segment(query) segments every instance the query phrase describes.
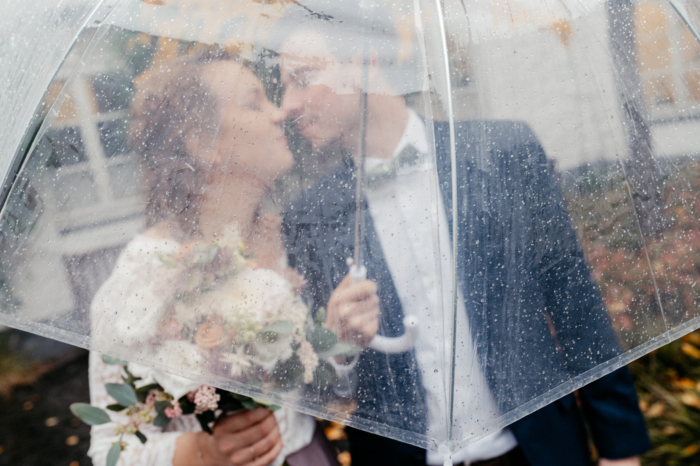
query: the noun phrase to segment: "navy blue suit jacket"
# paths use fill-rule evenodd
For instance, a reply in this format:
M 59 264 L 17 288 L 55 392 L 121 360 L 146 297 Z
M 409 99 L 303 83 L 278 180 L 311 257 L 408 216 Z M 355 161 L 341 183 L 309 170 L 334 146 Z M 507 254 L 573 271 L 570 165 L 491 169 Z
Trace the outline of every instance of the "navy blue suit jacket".
M 456 124 L 457 164 L 458 277 L 479 362 L 500 410 L 506 413 L 618 355 L 620 349 L 598 289 L 591 276 L 541 145 L 530 129 L 522 123 L 474 121 Z M 586 465 L 589 456 L 582 411 L 586 418 L 600 456 L 612 459 L 638 455 L 650 446 L 629 373 L 623 368 L 579 390 L 581 410 L 571 394 L 510 425 L 528 460 L 534 465 Z M 347 273 L 346 258 L 352 256 L 354 245 L 355 180 L 353 163 L 348 157 L 287 209 L 284 224 L 290 263 L 308 279 L 307 298 L 315 307 L 325 306 L 334 288 Z M 362 352 L 358 366 L 358 416 L 398 428 L 394 433 L 410 441 L 411 433 L 423 433 L 427 419 L 419 370 L 412 352 L 389 356 L 369 350 Z M 403 334 L 401 305 L 368 211 L 366 215 L 365 254 L 369 278 L 378 282 L 381 305 L 380 335 Z M 452 189 L 448 126 L 439 122 L 435 127 L 438 178 L 452 231 Z M 385 458 L 394 463 L 400 450 L 420 461 L 421 453 L 376 439 L 392 456 Z M 376 452 L 365 459 L 376 458 L 382 464 L 381 454 Z

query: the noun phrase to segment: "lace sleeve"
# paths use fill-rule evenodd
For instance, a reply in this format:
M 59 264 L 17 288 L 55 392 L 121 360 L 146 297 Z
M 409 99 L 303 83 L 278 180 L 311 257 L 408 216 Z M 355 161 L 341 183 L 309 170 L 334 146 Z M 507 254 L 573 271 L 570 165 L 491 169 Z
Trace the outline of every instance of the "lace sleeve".
M 278 409 L 275 413 L 283 443 L 283 448 L 280 454 L 270 466 L 279 466 L 283 464 L 286 457 L 287 456 L 305 447 L 311 442 L 315 428 L 315 422 L 312 417 L 286 408 Z
M 141 430 L 148 439 L 144 445 L 134 436 L 125 436 L 128 447 L 122 452 L 118 466 L 172 466 L 175 452 L 177 438 L 183 433 L 202 430 L 194 416 L 184 416 L 179 419 L 173 421 L 164 429 L 148 425 L 142 426 Z M 105 364 L 98 353 L 90 352 L 89 373 L 90 397 L 92 405 L 104 408 L 115 401 L 107 394 L 104 383 L 120 383 L 120 367 Z M 105 466 L 107 453 L 114 442 L 118 441 L 118 436 L 114 435 L 114 424 L 110 423 L 91 427 L 91 444 L 88 454 L 91 458 L 94 466 Z M 126 415 L 109 411 L 111 419 L 116 422 L 124 422 L 128 419 Z

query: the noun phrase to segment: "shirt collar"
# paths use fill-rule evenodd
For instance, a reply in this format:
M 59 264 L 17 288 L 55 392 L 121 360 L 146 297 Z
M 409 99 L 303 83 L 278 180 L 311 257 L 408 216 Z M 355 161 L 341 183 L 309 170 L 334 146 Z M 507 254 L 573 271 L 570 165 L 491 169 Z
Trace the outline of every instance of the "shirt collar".
M 425 125 L 423 121 L 414 110 L 408 109 L 409 113 L 409 117 L 403 133 L 392 155 L 392 159 L 396 157 L 407 145 L 413 145 L 420 153 L 425 154 L 429 152 Z M 372 168 L 385 162 L 386 159 L 377 158 L 369 156 L 365 158 L 365 169 Z

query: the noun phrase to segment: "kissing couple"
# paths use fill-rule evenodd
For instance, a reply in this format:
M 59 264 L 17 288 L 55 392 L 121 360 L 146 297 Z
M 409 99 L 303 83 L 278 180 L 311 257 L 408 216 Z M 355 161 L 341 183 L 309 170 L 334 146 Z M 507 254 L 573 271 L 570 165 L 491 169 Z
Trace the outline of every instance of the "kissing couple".
M 583 421 L 584 410 L 601 457 L 610 465 L 638 464 L 637 456 L 648 448 L 648 439 L 629 374 L 621 369 L 579 390 L 579 405 L 571 394 L 503 429 L 493 427 L 494 419 L 619 354 L 619 346 L 537 138 L 525 124 L 512 122 L 460 121 L 455 127 L 457 166 L 450 165 L 450 129 L 444 122 L 430 128 L 395 89 L 391 68 L 397 59 L 385 55 L 397 38 L 390 27 L 371 41 L 365 123 L 358 84 L 365 63 L 345 41 L 353 28 L 319 19 L 314 25 L 290 32 L 280 47 L 280 66 L 284 95 L 279 108 L 268 99 L 263 83 L 241 58 L 227 52 L 209 49 L 181 60 L 142 84 L 132 107 L 130 142 L 143 170 L 147 229 L 128 243 L 111 275 L 92 301 L 93 338 L 139 349 L 155 340 L 172 340 L 189 331 L 202 349 L 231 330 L 231 324 L 199 316 L 202 307 L 171 305 L 163 291 L 162 257 L 189 257 L 187 252 L 212 243 L 243 244 L 246 273 L 237 275 L 249 285 L 236 302 L 253 307 L 292 288 L 315 317 L 343 343 L 355 345 L 361 352 L 325 358 L 340 379 L 349 380 L 355 405 L 347 420 L 381 429 L 386 436 L 411 441 L 421 438 L 445 439 L 448 383 L 444 355 L 451 351 L 442 298 L 453 295 L 447 280 L 454 265 L 458 270 L 456 332 L 459 342 L 454 361 L 455 435 L 489 434 L 452 454 L 453 463 L 498 465 L 588 465 L 588 440 Z M 166 428 L 147 426 L 148 443 L 130 446 L 120 457 L 125 465 L 334 464 L 336 460 L 312 418 L 286 408 L 272 412 L 263 408 L 231 414 L 218 420 L 209 436 L 191 416 L 174 418 Z M 266 209 L 266 196 L 295 165 L 281 123 L 293 120 L 316 153 L 339 153 L 340 161 L 285 208 L 281 217 Z M 443 464 L 435 452 L 349 428 L 351 455 L 354 465 L 395 464 L 410 465 Z M 401 336 L 404 316 L 417 316 L 422 326 L 412 349 L 391 355 L 369 348 L 374 335 Z M 93 355 L 90 365 L 91 403 L 106 407 L 111 401 L 102 384 L 119 381 L 119 371 Z M 354 255 L 357 202 L 365 216 L 361 241 L 368 279 L 351 279 L 346 260 Z M 115 435 L 109 426 L 95 426 L 90 453 L 95 464 L 102 464 Z M 367 190 L 358 201 L 355 189 L 358 165 L 363 167 Z M 450 246 L 453 222 L 460 234 L 454 263 Z M 327 394 L 320 388 L 303 396 L 319 403 Z M 206 372 L 231 371 L 231 360 Z M 365 145 L 366 160 L 358 164 L 361 135 Z M 585 357 L 569 360 L 560 349 Z M 453 205 L 452 189 L 459 189 L 458 204 Z M 458 184 L 449 182 L 455 170 Z M 447 249 L 436 253 L 434 243 Z M 221 297 L 220 308 L 230 304 Z

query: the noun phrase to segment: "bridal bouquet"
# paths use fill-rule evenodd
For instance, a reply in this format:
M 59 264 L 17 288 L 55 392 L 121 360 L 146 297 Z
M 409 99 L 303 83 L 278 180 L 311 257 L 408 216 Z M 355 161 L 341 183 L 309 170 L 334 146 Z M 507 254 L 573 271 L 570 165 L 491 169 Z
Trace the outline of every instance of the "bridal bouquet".
M 208 373 L 224 379 L 232 379 L 267 392 L 285 392 L 313 383 L 323 384 L 333 380 L 335 375 L 325 359 L 335 356 L 350 356 L 360 351 L 354 344 L 338 342 L 336 335 L 324 327 L 325 313 L 321 308 L 313 318 L 299 295 L 306 281 L 291 269 L 284 274 L 258 267 L 247 253 L 234 224 L 226 229 L 221 237 L 209 243 L 184 243 L 172 254 L 158 253 L 157 268 L 148 279 L 148 292 L 157 304 L 143 309 L 144 313 L 127 312 L 115 322 L 114 329 L 117 335 L 158 365 L 183 374 L 198 374 L 206 366 Z M 125 444 L 121 437 L 135 434 L 143 443 L 147 440 L 139 430 L 139 425 L 152 423 L 157 426 L 165 426 L 172 419 L 185 415 L 196 415 L 205 431 L 210 431 L 210 425 L 223 413 L 262 406 L 273 409 L 272 405 L 208 386 L 167 372 L 106 357 L 105 362 L 123 365 L 123 384 L 106 384 L 107 392 L 117 401 L 107 409 L 123 412 L 129 417 L 129 423 L 116 427 L 120 440 L 112 446 L 114 464 Z M 110 422 L 108 412 L 82 403 L 71 407 L 77 416 L 92 425 Z
M 153 287 L 157 295 L 169 297 L 164 309 L 165 333 L 156 337 L 157 358 L 177 359 L 177 365 L 199 366 L 206 360 L 216 374 L 261 386 L 285 384 L 290 385 L 290 367 L 302 370 L 304 383 L 311 383 L 319 363 L 318 351 L 327 352 L 330 348 L 314 348 L 307 336 L 314 338 L 314 325 L 308 309 L 299 296 L 304 280 L 292 270 L 283 275 L 274 271 L 257 267 L 245 253 L 245 248 L 234 225 L 225 230 L 221 238 L 206 244 L 184 243 L 174 255 L 159 254 L 163 270 L 155 279 Z M 277 375 L 280 363 L 285 363 L 283 381 Z M 195 352 L 188 349 L 192 344 L 199 350 Z M 347 351 L 342 345 L 335 350 Z
M 109 411 L 122 412 L 126 415 L 126 420 L 115 425 L 115 434 L 119 437 L 109 450 L 107 458 L 107 466 L 115 466 L 121 453 L 127 446 L 124 437 L 130 435 L 137 437 L 143 444 L 148 440 L 140 430 L 143 425 L 151 424 L 157 427 L 165 427 L 173 420 L 185 415 L 195 415 L 205 432 L 212 433 L 211 426 L 220 416 L 246 409 L 255 409 L 262 407 L 275 411 L 279 406 L 195 382 L 163 372 L 130 363 L 103 355 L 103 361 L 108 364 L 116 364 L 122 366 L 122 383 L 107 383 L 106 390 L 116 402 L 106 407 Z M 106 410 L 83 403 L 73 403 L 70 410 L 79 418 L 90 425 L 98 425 L 112 422 Z M 145 377 L 140 377 L 134 374 L 138 373 Z

